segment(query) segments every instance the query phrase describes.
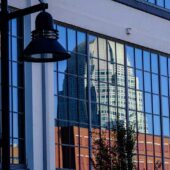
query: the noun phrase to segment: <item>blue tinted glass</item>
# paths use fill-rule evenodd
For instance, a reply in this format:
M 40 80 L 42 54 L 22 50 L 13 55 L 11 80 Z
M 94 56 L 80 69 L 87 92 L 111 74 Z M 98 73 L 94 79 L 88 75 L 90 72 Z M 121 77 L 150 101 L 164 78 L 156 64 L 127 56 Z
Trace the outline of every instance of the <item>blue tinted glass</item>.
M 18 134 L 18 129 L 19 127 L 18 124 L 19 126 L 18 121 L 18 114 L 14 113 L 13 114 L 13 137 L 18 138 L 19 137 Z
M 154 116 L 154 134 L 156 135 L 160 135 L 161 134 L 160 123 L 160 117 L 158 116 Z
M 142 69 L 142 50 L 140 49 L 135 49 L 135 58 L 136 68 Z
M 58 40 L 65 49 L 66 49 L 66 28 L 61 26 L 57 26 L 57 30 L 59 31 L 59 39 Z
M 127 61 L 127 65 L 131 67 L 134 67 L 134 48 L 129 46 L 126 46 L 126 55 Z
M 68 99 L 63 97 L 62 97 L 59 96 L 57 102 L 58 100 L 58 104 L 57 109 L 58 107 L 57 112 L 57 117 L 61 119 L 65 119 L 63 120 L 68 119 L 69 115 L 68 112 L 68 108 L 67 110 L 68 106 Z
M 58 94 L 61 95 L 67 95 L 67 79 L 65 74 L 60 74 L 59 72 L 58 77 Z
M 77 55 L 75 53 L 71 53 L 71 57 L 67 60 L 67 72 L 71 74 L 75 74 L 73 75 L 77 74 L 77 70 L 76 66 L 77 62 Z
M 142 71 L 136 70 L 136 88 L 139 90 L 143 90 L 143 75 Z
M 162 56 L 160 56 L 160 63 L 161 75 L 163 75 L 167 76 L 167 58 L 166 58 Z
M 162 95 L 168 96 L 168 78 L 161 76 L 161 89 Z
M 153 129 L 152 120 L 152 115 L 148 114 L 146 114 L 146 133 L 151 134 L 153 133 Z
M 77 107 L 78 103 L 78 101 L 74 99 L 70 99 L 68 100 L 69 102 L 69 111 L 68 109 L 69 115 L 69 120 L 74 121 L 78 121 L 79 114 L 78 113 Z
M 78 77 L 69 75 L 68 78 L 68 83 L 69 87 L 68 92 L 69 97 L 77 98 L 78 97 L 77 94 L 77 78 Z
M 112 64 L 116 62 L 115 49 L 115 42 L 111 41 L 107 41 L 107 45 L 108 49 L 107 48 L 108 52 L 108 61 L 112 62 L 110 63 Z
M 13 101 L 12 99 L 13 105 L 13 110 L 14 112 L 18 112 L 18 89 L 17 88 L 13 88 L 13 92 L 12 90 L 13 94 Z
M 12 36 L 17 36 L 17 20 L 15 19 L 13 19 L 11 23 L 12 25 L 11 24 L 12 28 L 11 31 L 12 29 Z
M 88 45 L 89 53 L 90 57 L 96 57 L 97 59 L 98 55 L 97 49 L 98 47 L 97 46 L 98 42 L 97 44 L 98 40 L 97 42 L 97 37 L 92 35 L 88 35 Z
M 152 92 L 158 94 L 159 92 L 159 87 L 158 76 L 156 74 L 152 74 Z
M 158 73 L 158 55 L 157 54 L 153 54 L 152 52 L 151 57 L 152 71 L 154 73 Z
M 165 8 L 170 9 L 170 0 L 165 0 Z
M 160 107 L 159 96 L 157 95 L 153 95 L 153 114 L 158 114 L 159 116 L 160 112 Z
M 79 121 L 84 123 L 88 123 L 88 114 L 87 105 L 86 101 L 78 101 L 78 104 L 79 108 L 78 106 L 79 110 Z
M 169 123 L 169 119 L 167 118 L 163 118 L 163 135 L 166 136 L 170 136 Z
M 165 116 L 169 116 L 169 109 L 168 98 L 166 97 L 162 97 L 162 115 Z
M 154 4 L 155 2 L 155 0 L 149 0 L 147 1 Z
M 72 30 L 73 29 L 69 29 L 67 30 L 68 34 L 68 50 L 72 52 L 76 52 L 76 31 Z
M 151 90 L 151 80 L 150 73 L 146 72 L 144 72 L 144 79 L 145 91 L 146 91 L 150 92 Z
M 144 70 L 149 71 L 150 71 L 150 53 L 146 51 L 144 51 L 143 54 L 143 58 L 144 62 L 143 60 L 144 66 Z
M 12 51 L 11 56 L 13 57 L 11 57 L 13 61 L 17 61 L 18 55 L 17 57 L 18 54 L 17 47 L 18 49 L 17 38 L 12 37 Z
M 151 102 L 151 95 L 149 93 L 145 93 L 145 112 L 151 113 L 152 112 L 152 108 L 151 110 L 152 107 Z
M 19 84 L 17 83 L 18 77 L 18 70 L 17 63 L 16 62 L 12 62 L 12 85 L 16 86 Z
M 156 4 L 159 6 L 164 7 L 164 0 L 156 0 Z
M 86 34 L 82 32 L 77 32 L 77 49 L 79 53 L 86 54 Z
M 62 60 L 64 61 L 59 61 L 58 64 L 58 71 L 61 72 L 65 73 L 67 69 L 67 60 Z

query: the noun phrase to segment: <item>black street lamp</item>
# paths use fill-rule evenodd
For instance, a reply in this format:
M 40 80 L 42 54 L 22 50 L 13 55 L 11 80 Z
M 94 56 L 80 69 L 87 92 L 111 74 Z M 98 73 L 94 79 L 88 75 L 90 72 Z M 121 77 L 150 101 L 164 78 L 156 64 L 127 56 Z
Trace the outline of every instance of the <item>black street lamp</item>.
M 8 42 L 9 20 L 20 17 L 37 12 L 42 10 L 36 19 L 36 30 L 32 32 L 32 40 L 24 51 L 25 56 L 23 56 L 22 60 L 32 62 L 50 62 L 64 60 L 70 57 L 70 56 L 61 45 L 57 42 L 58 36 L 57 31 L 53 29 L 53 21 L 52 16 L 48 13 L 43 10 L 48 9 L 48 4 L 44 3 L 15 11 L 10 13 L 8 11 L 8 4 L 7 0 L 2 0 L 1 3 L 0 21 L 1 41 L 1 62 L 2 86 L 1 84 L 2 90 L 2 170 L 10 170 L 10 128 L 9 105 L 9 40 Z M 34 55 L 37 54 L 52 54 L 50 55 L 42 55 Z

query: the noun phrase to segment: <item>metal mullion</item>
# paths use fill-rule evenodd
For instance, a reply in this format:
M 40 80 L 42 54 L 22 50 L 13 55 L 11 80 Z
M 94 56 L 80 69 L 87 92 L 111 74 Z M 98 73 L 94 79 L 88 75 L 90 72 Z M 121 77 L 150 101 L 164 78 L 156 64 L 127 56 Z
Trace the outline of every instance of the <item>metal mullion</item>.
M 106 62 L 107 66 L 106 70 L 107 78 L 107 83 L 106 81 L 107 85 L 107 97 L 108 95 L 107 100 L 108 104 L 107 105 L 108 111 L 107 109 L 108 113 L 108 124 L 109 128 L 108 126 L 109 132 L 109 149 L 111 146 L 111 141 L 110 143 L 111 133 L 110 131 L 112 130 L 110 129 L 111 127 L 110 122 L 111 122 L 110 118 L 110 114 L 109 99 L 109 92 L 110 94 L 109 89 L 109 72 L 108 57 L 108 42 L 106 39 L 105 43 L 106 41 Z
M 162 107 L 162 99 L 161 86 L 162 88 L 161 84 L 161 80 L 160 67 L 160 55 L 158 55 L 158 71 L 159 83 L 158 81 L 159 85 L 159 95 L 160 109 L 160 123 L 161 127 L 160 125 L 161 131 L 161 142 L 162 156 L 162 169 L 164 170 L 165 169 L 164 162 L 164 143 L 163 128 L 163 122 Z
M 153 84 L 152 81 L 152 60 L 151 56 L 152 58 L 151 53 L 150 51 L 150 71 L 151 83 L 150 81 L 151 85 L 151 101 L 152 107 L 151 108 L 152 114 L 151 112 L 152 116 L 152 131 L 153 135 L 152 133 L 153 146 L 152 147 L 153 151 L 153 155 L 152 156 L 154 160 L 154 169 L 155 167 L 155 140 L 154 136 L 155 132 L 154 133 L 154 128 L 155 124 L 154 126 L 154 121 L 153 106 L 153 95 L 152 90 L 153 92 L 152 87 L 153 87 L 152 84 Z
M 101 129 L 102 128 L 101 123 L 101 111 L 100 104 L 101 106 L 100 101 L 100 82 L 99 84 L 100 80 L 100 78 L 99 74 L 100 76 L 99 72 L 100 68 L 100 64 L 99 59 L 100 59 L 99 54 L 99 40 L 97 36 L 97 57 L 98 71 L 98 78 L 97 82 L 98 86 L 98 102 L 97 102 L 99 110 L 99 123 L 100 121 L 99 125 L 100 129 L 99 128 L 100 135 L 100 139 L 102 137 L 101 132 L 102 132 Z
M 136 104 L 136 112 L 135 110 L 136 116 L 136 127 L 137 141 L 137 166 L 139 169 L 139 151 L 138 138 L 139 134 L 138 125 L 138 113 L 137 115 L 138 112 L 137 103 L 138 105 L 137 100 L 137 90 L 136 86 L 137 88 L 136 83 L 136 56 L 135 49 L 133 46 L 134 56 L 134 67 L 135 81 L 135 90 Z
M 143 53 L 144 53 L 142 49 L 142 72 L 143 78 L 142 76 L 143 80 L 143 99 L 144 103 L 143 101 L 144 107 L 144 112 L 143 110 L 144 118 L 144 123 L 145 129 L 144 127 L 145 131 L 145 156 L 146 166 L 146 170 L 148 169 L 147 166 L 147 151 L 146 136 L 146 119 L 145 104 L 145 84 L 144 80 L 145 82 L 144 77 L 144 57 Z
M 76 99 L 77 106 L 78 120 L 78 137 L 79 135 L 78 141 L 78 145 L 79 159 L 78 158 L 79 165 L 79 169 L 81 170 L 81 160 L 80 162 L 81 157 L 80 156 L 81 150 L 80 146 L 81 148 L 80 143 L 80 121 L 79 106 L 79 100 L 77 100 Z M 78 82 L 78 76 L 77 78 L 78 72 L 78 55 L 77 57 L 78 53 L 77 55 L 78 49 L 78 34 L 76 29 L 75 33 L 76 31 L 76 51 L 75 55 L 76 61 L 76 76 L 75 76 L 77 80 L 76 85 L 77 83 L 77 90 L 76 88 L 77 92 L 77 99 L 78 99 L 78 87 L 79 89 Z
M 129 127 L 129 102 L 128 93 L 129 95 L 128 90 L 128 70 L 129 66 L 128 68 L 127 63 L 126 48 L 126 46 L 124 43 L 124 68 L 125 82 L 125 93 L 126 105 L 125 103 L 126 110 L 125 108 L 126 112 L 126 128 Z
M 92 170 L 92 161 L 91 163 L 92 155 L 92 120 L 91 111 L 92 113 L 91 108 L 91 69 L 90 58 L 91 60 L 90 56 L 89 51 L 89 41 L 87 33 L 86 34 L 86 41 L 87 42 L 86 44 L 87 50 L 87 59 L 86 57 L 87 61 L 87 79 L 88 93 L 88 97 L 87 95 L 88 101 L 88 121 L 89 125 L 88 130 L 88 136 L 89 134 L 88 142 L 89 148 L 88 146 L 89 150 L 89 169 Z
M 70 124 L 70 120 L 69 111 L 69 101 L 68 97 L 69 91 L 68 80 L 68 76 L 66 73 L 65 76 L 66 74 L 65 78 L 66 76 L 66 80 L 67 92 L 66 90 L 67 96 L 66 98 L 67 102 L 67 118 L 68 124 Z M 66 48 L 68 52 L 68 40 L 69 42 L 68 37 L 68 28 L 66 28 Z M 68 59 L 67 61 L 67 66 L 68 64 Z
M 116 76 L 115 89 L 116 103 L 116 118 L 117 120 L 115 121 L 119 121 L 119 117 L 118 108 L 119 107 L 118 104 L 118 95 L 119 91 L 118 93 L 118 88 L 117 77 L 118 79 L 117 70 L 118 65 L 117 60 L 117 56 L 118 58 L 117 53 L 117 44 L 115 41 L 115 61 L 116 61 L 115 65 L 116 73 L 115 72 Z M 117 122 L 116 124 L 116 128 L 119 128 L 117 126 Z

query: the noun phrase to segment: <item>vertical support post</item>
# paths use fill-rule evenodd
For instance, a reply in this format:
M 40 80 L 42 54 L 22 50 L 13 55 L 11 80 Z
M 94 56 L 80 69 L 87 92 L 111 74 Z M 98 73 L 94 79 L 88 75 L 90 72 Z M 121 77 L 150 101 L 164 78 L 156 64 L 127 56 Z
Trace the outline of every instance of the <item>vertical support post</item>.
M 9 54 L 9 47 L 8 32 L 8 28 L 9 30 L 7 15 L 8 17 L 8 5 L 7 0 L 3 0 L 1 3 L 1 10 L 2 14 L 3 24 L 1 27 L 1 65 L 2 83 L 2 170 L 9 170 L 10 168 L 10 134 L 9 109 L 9 66 L 8 62 Z

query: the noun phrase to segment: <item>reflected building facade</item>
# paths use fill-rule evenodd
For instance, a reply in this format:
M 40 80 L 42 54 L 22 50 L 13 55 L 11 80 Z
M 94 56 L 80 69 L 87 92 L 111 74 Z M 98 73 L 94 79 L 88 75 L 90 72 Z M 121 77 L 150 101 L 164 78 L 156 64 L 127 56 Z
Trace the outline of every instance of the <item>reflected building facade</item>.
M 109 132 L 118 119 L 124 121 L 125 126 L 129 123 L 134 127 L 137 135 L 135 163 L 137 168 L 141 170 L 146 169 L 155 169 L 158 165 L 160 169 L 170 169 L 169 162 L 170 158 L 169 125 L 169 118 L 168 91 L 169 67 L 170 59 L 166 56 L 160 55 L 153 51 L 149 51 L 144 49 L 138 48 L 95 35 L 90 34 L 66 27 L 58 25 L 59 32 L 61 37 L 65 37 L 65 40 L 59 40 L 64 44 L 68 43 L 67 48 L 73 56 L 67 61 L 57 63 L 54 71 L 56 82 L 55 86 L 58 90 L 55 95 L 57 112 L 56 125 L 56 156 L 56 168 L 85 169 L 89 169 L 90 165 L 90 157 L 93 157 L 92 152 L 92 142 L 89 136 L 96 129 L 100 130 L 105 129 Z M 167 84 L 166 89 L 160 86 Z

